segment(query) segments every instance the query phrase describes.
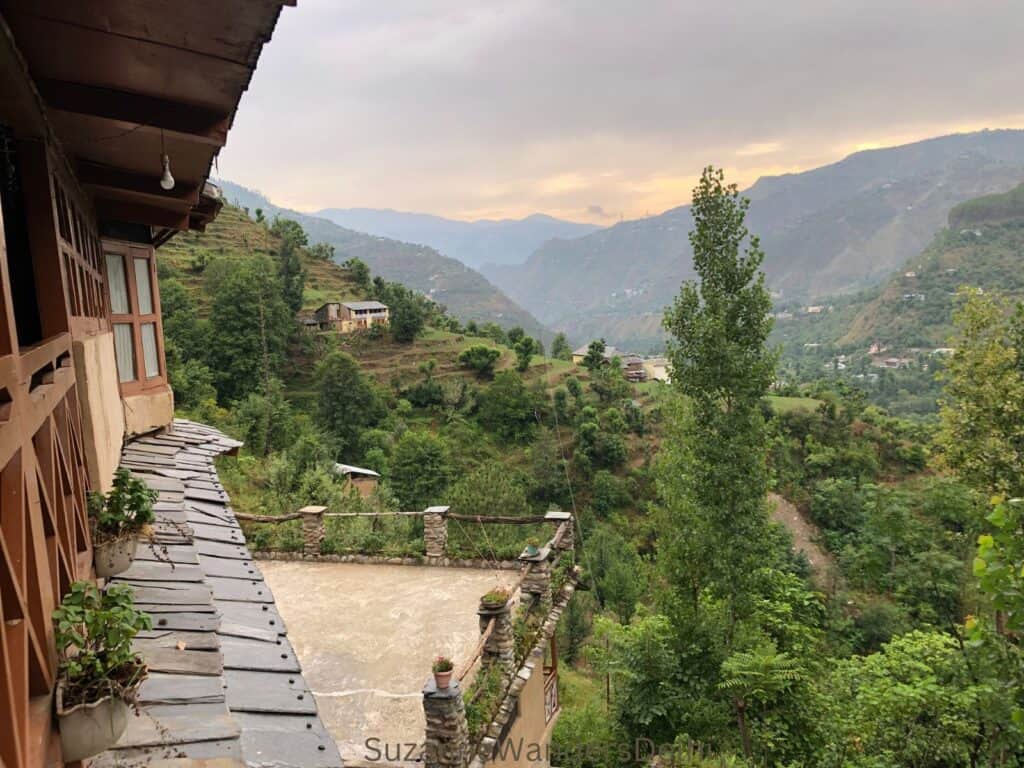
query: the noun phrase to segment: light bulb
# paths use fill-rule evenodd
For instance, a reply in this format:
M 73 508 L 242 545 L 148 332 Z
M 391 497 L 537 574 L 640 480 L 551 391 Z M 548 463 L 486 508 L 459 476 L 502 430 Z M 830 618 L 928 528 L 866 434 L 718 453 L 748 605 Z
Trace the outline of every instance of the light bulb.
M 175 185 L 175 181 L 171 173 L 169 156 L 166 154 L 162 154 L 162 162 L 163 172 L 160 181 L 160 185 L 162 189 L 169 191 L 173 189 Z

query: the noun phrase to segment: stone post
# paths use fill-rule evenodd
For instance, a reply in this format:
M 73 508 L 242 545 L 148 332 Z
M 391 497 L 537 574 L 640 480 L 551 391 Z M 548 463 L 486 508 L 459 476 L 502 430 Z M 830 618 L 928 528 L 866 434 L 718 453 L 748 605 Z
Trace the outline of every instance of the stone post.
M 430 559 L 445 558 L 448 535 L 447 528 L 447 514 L 450 508 L 446 506 L 435 506 L 426 509 L 423 517 L 424 523 L 424 534 L 425 556 Z
M 492 618 L 494 621 L 494 628 L 484 645 L 481 657 L 481 664 L 486 666 L 497 664 L 503 667 L 506 673 L 512 672 L 515 665 L 515 641 L 511 616 L 511 607 L 509 601 L 499 606 L 487 604 L 482 599 L 478 610 L 479 626 L 481 635 L 485 632 Z
M 324 513 L 327 508 L 323 506 L 306 506 L 299 510 L 302 522 L 303 544 L 303 554 L 317 556 L 321 555 L 321 545 L 325 536 Z
M 531 561 L 526 564 L 526 572 L 522 584 L 522 591 L 524 595 L 535 597 L 535 604 L 544 608 L 551 604 L 551 577 L 552 573 L 550 561 L 545 557 L 544 559 Z
M 432 676 L 423 688 L 423 704 L 426 723 L 424 761 L 426 768 L 464 768 L 468 762 L 470 750 L 468 728 L 461 689 L 458 681 L 452 680 L 447 689 L 438 689 Z
M 571 513 L 565 512 L 558 510 L 553 510 L 546 513 L 545 518 L 556 525 L 556 534 L 559 529 L 563 529 L 564 531 L 558 543 L 557 548 L 564 551 L 570 551 L 574 550 L 574 521 Z

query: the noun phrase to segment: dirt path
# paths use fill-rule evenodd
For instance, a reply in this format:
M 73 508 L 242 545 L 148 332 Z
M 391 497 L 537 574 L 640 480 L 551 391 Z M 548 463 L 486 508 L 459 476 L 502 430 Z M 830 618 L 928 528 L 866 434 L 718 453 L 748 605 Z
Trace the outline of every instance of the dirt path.
M 829 590 L 834 586 L 838 571 L 833 556 L 815 541 L 818 532 L 815 526 L 805 518 L 793 504 L 777 494 L 769 493 L 769 499 L 773 506 L 772 518 L 784 526 L 792 534 L 794 551 L 803 552 L 806 556 L 811 567 L 813 580 L 820 589 Z

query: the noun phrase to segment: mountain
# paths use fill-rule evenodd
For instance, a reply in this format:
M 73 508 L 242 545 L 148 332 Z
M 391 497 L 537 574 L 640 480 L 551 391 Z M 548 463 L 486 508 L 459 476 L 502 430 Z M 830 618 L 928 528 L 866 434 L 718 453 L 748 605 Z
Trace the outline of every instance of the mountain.
M 897 147 L 859 152 L 833 164 L 802 173 L 762 178 L 744 193 L 751 199 L 748 227 L 761 238 L 768 282 L 777 299 L 785 302 L 853 291 L 877 284 L 929 243 L 955 205 L 983 194 L 1005 192 L 1024 179 L 1024 131 L 1004 130 L 946 136 Z M 693 224 L 689 206 L 678 207 L 657 216 L 623 223 L 576 239 L 545 242 L 523 265 L 487 267 L 484 274 L 546 324 L 580 341 L 599 336 L 618 346 L 642 351 L 662 343 L 660 320 L 664 307 L 672 301 L 682 280 L 693 277 L 692 254 L 687 235 Z
M 384 209 L 354 208 L 350 209 L 327 208 L 313 214 L 346 228 L 406 242 L 426 245 L 475 269 L 487 264 L 500 265 L 521 264 L 546 241 L 557 238 L 568 239 L 592 233 L 601 228 L 595 225 L 561 220 L 542 214 L 534 214 L 523 219 L 481 220 L 467 222 L 448 219 L 427 214 L 402 212 Z
M 981 197 L 954 207 L 949 216 L 949 228 L 940 232 L 929 246 L 861 304 L 846 331 L 835 343 L 843 347 L 865 347 L 876 341 L 895 349 L 945 347 L 953 330 L 951 319 L 956 302 L 956 290 L 962 286 L 978 287 L 988 292 L 996 291 L 1016 300 L 1024 298 L 1024 188 L 1023 184 L 1006 193 Z
M 259 207 L 269 219 L 279 215 L 296 220 L 303 226 L 311 243 L 324 242 L 335 247 L 335 260 L 340 263 L 355 256 L 366 263 L 373 273 L 420 291 L 448 308 L 453 315 L 464 321 L 494 322 L 506 329 L 519 325 L 530 335 L 549 341 L 552 335 L 535 317 L 513 302 L 509 297 L 480 274 L 455 259 L 442 255 L 430 247 L 401 242 L 344 228 L 326 219 L 275 206 L 264 195 L 226 180 L 216 180 L 227 200 L 252 212 Z

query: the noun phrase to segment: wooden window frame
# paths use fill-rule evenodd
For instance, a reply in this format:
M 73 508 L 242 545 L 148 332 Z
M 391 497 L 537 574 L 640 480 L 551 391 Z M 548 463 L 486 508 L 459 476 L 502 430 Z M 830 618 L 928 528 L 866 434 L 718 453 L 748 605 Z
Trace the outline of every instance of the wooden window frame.
M 124 314 L 114 313 L 109 291 L 109 279 L 104 280 L 106 305 L 111 308 L 110 320 L 112 329 L 116 324 L 128 324 L 132 326 L 135 380 L 119 382 L 122 396 L 147 393 L 167 387 L 167 377 L 161 309 L 156 270 L 155 253 L 153 247 L 103 239 L 104 269 L 106 269 L 106 255 L 115 255 L 123 260 L 130 312 Z M 148 265 L 152 303 L 152 312 L 148 314 L 139 314 L 139 300 L 135 267 L 135 259 L 145 259 Z M 141 328 L 148 323 L 155 323 L 155 331 L 159 372 L 155 377 L 146 377 L 145 360 Z

